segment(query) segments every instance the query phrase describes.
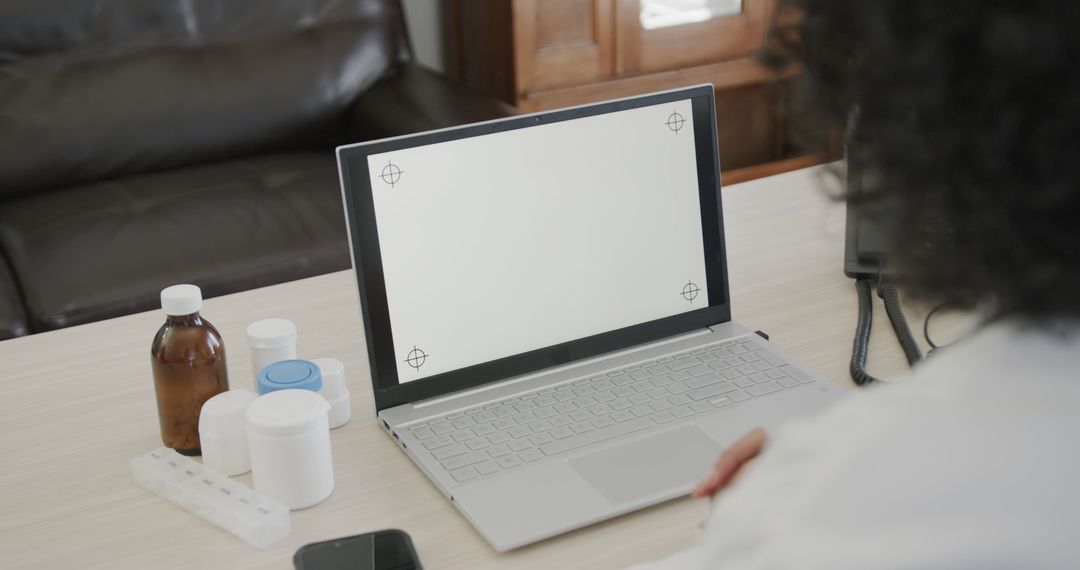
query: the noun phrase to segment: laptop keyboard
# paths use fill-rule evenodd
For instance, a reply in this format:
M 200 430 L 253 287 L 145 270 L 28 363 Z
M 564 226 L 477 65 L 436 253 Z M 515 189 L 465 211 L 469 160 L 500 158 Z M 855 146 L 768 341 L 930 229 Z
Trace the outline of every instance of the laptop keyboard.
M 727 341 L 528 393 L 409 426 L 410 433 L 458 483 L 473 480 L 612 438 L 710 412 L 815 380 L 749 338 Z

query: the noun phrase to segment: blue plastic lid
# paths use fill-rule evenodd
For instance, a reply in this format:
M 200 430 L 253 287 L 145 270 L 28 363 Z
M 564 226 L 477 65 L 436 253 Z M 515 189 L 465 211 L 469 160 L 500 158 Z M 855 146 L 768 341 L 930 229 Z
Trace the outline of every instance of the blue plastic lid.
M 296 359 L 275 362 L 267 366 L 260 371 L 258 377 L 258 394 L 264 394 L 278 390 L 293 389 L 304 389 L 317 392 L 322 388 L 322 380 L 320 368 L 312 362 L 305 360 Z

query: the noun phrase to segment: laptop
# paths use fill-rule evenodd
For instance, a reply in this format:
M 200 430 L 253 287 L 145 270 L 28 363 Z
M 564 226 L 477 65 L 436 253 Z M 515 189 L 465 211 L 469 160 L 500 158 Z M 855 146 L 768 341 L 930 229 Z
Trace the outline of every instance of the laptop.
M 782 353 L 753 330 L 732 321 L 725 254 L 713 88 L 707 85 L 339 147 L 337 154 L 379 425 L 497 551 L 508 550 L 687 494 L 708 471 L 723 448 L 756 426 L 771 427 L 830 405 L 844 391 Z

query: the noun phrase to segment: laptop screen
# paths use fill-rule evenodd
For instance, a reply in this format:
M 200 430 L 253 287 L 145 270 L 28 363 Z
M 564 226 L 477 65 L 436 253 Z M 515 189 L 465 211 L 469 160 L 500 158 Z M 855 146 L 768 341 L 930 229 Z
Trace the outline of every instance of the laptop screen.
M 364 209 L 373 223 L 379 267 L 361 253 L 357 273 L 377 269 L 382 276 L 362 275 L 364 281 L 380 281 L 361 295 L 366 306 L 376 294 L 383 313 L 371 327 L 371 307 L 365 306 L 369 335 L 380 335 L 382 363 L 373 363 L 373 374 L 393 375 L 395 386 L 440 377 L 591 338 L 692 313 L 726 301 L 720 272 L 709 266 L 717 257 L 705 219 L 716 219 L 716 202 L 702 199 L 702 170 L 715 171 L 715 154 L 700 166 L 701 140 L 713 141 L 712 125 L 696 121 L 693 97 L 558 120 L 471 136 L 369 149 L 362 157 L 366 191 Z M 355 240 L 360 219 L 351 213 L 350 228 Z M 376 387 L 390 385 L 383 377 Z

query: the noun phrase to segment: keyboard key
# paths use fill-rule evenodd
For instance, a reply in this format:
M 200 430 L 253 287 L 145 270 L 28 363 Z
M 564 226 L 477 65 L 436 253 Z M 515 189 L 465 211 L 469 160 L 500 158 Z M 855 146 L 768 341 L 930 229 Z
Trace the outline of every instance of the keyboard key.
M 693 411 L 686 405 L 671 408 L 670 412 L 674 417 L 679 418 L 684 418 L 693 415 Z
M 514 417 L 515 421 L 522 425 L 530 423 L 538 420 L 538 417 L 534 413 L 530 412 L 525 412 Z
M 655 388 L 651 381 L 647 380 L 639 380 L 630 385 L 635 391 L 640 392 L 646 392 Z
M 768 394 L 782 389 L 782 386 L 773 381 L 755 385 L 747 389 L 747 392 L 756 397 Z
M 685 382 L 685 385 L 691 388 L 699 388 L 723 381 L 725 379 L 720 375 L 710 371 L 709 375 L 693 378 Z
M 597 428 L 603 428 L 614 424 L 615 422 L 610 416 L 604 415 L 590 420 L 590 423 Z
M 671 408 L 674 406 L 666 400 L 659 400 L 649 404 L 652 409 L 656 411 L 663 411 Z
M 451 437 L 456 441 L 461 442 L 466 440 L 471 439 L 475 436 L 474 432 L 470 429 L 463 429 L 453 433 Z
M 481 424 L 490 422 L 494 421 L 497 417 L 492 411 L 488 410 L 483 410 L 475 415 L 474 418 L 477 422 Z
M 653 377 L 651 373 L 645 370 L 639 370 L 631 373 L 630 375 L 632 379 L 639 381 Z
M 534 412 L 539 419 L 546 419 L 551 417 L 557 415 L 557 413 L 552 406 L 544 407 L 538 409 Z
M 761 360 L 762 359 L 752 352 L 749 352 L 740 356 L 741 359 L 745 362 L 749 364 L 753 364 L 753 363 Z
M 732 380 L 745 376 L 743 373 L 733 368 L 729 368 L 721 371 L 721 375 L 727 379 Z
M 586 384 L 590 382 L 592 380 L 588 378 L 582 378 L 577 380 L 576 380 L 571 383 L 572 386 L 581 386 Z
M 426 427 L 420 427 L 422 428 L 412 430 L 413 435 L 420 440 L 424 440 L 435 436 L 434 432 L 430 428 Z
M 431 424 L 431 428 L 433 432 L 437 435 L 443 435 L 455 431 L 453 425 L 448 422 L 444 421 L 439 421 L 441 422 Z
M 549 421 L 547 419 L 532 423 L 529 427 L 533 430 L 532 431 L 537 433 L 549 430 L 555 426 Z
M 691 402 L 690 398 L 684 394 L 678 394 L 667 399 L 672 405 L 677 406 L 687 404 Z
M 555 388 L 546 388 L 539 391 L 538 394 L 543 395 L 549 395 L 555 392 Z
M 489 424 L 482 424 L 472 428 L 474 433 L 479 436 L 483 435 L 487 435 L 496 432 L 496 428 L 493 424 L 487 423 Z
M 612 407 L 605 403 L 601 403 L 587 409 L 594 415 L 599 416 L 610 413 L 614 411 Z
M 735 356 L 724 358 L 724 362 L 730 367 L 736 367 L 742 365 L 743 363 L 741 359 Z
M 669 393 L 674 394 L 680 394 L 691 389 L 683 383 L 675 383 L 666 387 Z
M 451 420 L 463 417 L 464 416 L 464 412 L 455 412 L 453 413 L 449 414 L 445 417 L 450 420 Z
M 613 410 L 622 410 L 630 407 L 631 405 L 628 401 L 622 398 L 620 398 L 610 402 L 609 405 Z
M 452 423 L 457 428 L 461 429 L 469 427 L 476 425 L 476 421 L 470 416 L 463 416 L 463 417 L 453 420 Z
M 727 381 L 714 384 L 689 392 L 688 395 L 692 400 L 701 400 L 729 392 L 738 389 L 736 385 Z
M 710 353 L 699 355 L 698 360 L 701 362 L 705 363 L 717 361 L 718 359 L 717 357 Z
M 691 377 L 689 373 L 684 371 L 680 371 L 678 372 L 673 372 L 669 377 L 674 381 L 679 382 L 687 379 Z
M 580 434 L 595 430 L 591 424 L 584 422 L 576 422 L 569 426 L 572 431 L 577 434 Z
M 604 390 L 596 393 L 594 397 L 597 401 L 602 403 L 611 401 L 617 398 L 611 390 Z
M 493 458 L 497 458 L 512 452 L 507 444 L 498 444 L 500 445 L 495 445 L 487 449 L 488 454 Z
M 594 415 L 590 411 L 586 410 L 577 410 L 569 414 L 570 418 L 575 421 L 583 421 L 589 419 Z
M 524 413 L 535 409 L 538 407 L 537 403 L 531 400 L 527 400 L 514 405 L 514 409 L 520 412 Z
M 738 391 L 731 392 L 726 395 L 730 399 L 735 402 L 741 402 L 751 398 L 751 397 L 746 391 L 742 390 L 736 390 Z
M 698 364 L 697 360 L 687 356 L 683 356 L 675 359 L 667 365 L 671 370 L 676 371 L 695 366 Z
M 629 384 L 633 382 L 633 378 L 627 375 L 621 374 L 610 377 L 610 380 L 617 386 L 623 386 Z
M 559 391 L 555 393 L 554 398 L 559 402 L 567 402 L 577 397 L 570 389 L 565 391 Z
M 701 376 L 712 373 L 712 369 L 707 366 L 703 365 L 698 365 L 686 370 L 692 376 Z
M 648 362 L 646 362 L 641 365 L 643 369 L 650 369 L 654 368 L 658 366 L 658 362 L 652 361 Z
M 669 393 L 666 389 L 662 388 L 655 388 L 646 393 L 653 400 L 659 400 L 666 399 Z
M 614 388 L 616 384 L 609 379 L 605 378 L 597 381 L 592 384 L 598 391 L 603 390 L 610 390 Z
M 451 474 L 457 482 L 462 482 L 479 477 L 479 474 L 476 468 L 470 466 L 452 471 Z
M 663 387 L 668 385 L 672 383 L 673 381 L 670 376 L 665 375 L 663 376 L 659 376 L 652 379 L 653 384 L 658 387 Z
M 594 430 L 540 446 L 540 450 L 547 455 L 554 455 L 595 443 L 644 429 L 656 425 L 651 419 L 645 417 L 631 419 L 600 430 Z
M 744 364 L 743 365 L 737 366 L 736 369 L 737 370 L 745 375 L 750 375 L 759 371 L 752 366 Z
M 584 385 L 573 389 L 573 393 L 578 396 L 581 397 L 587 396 L 595 393 L 596 391 L 592 386 L 588 385 Z
M 493 422 L 492 426 L 493 425 L 498 429 L 504 430 L 513 427 L 517 425 L 516 421 L 512 419 L 507 417 L 508 418 L 500 418 Z
M 586 408 L 595 404 L 598 403 L 594 397 L 590 396 L 586 396 L 574 400 L 573 403 L 579 408 Z
M 567 426 L 573 422 L 568 416 L 555 416 L 550 419 L 550 421 L 554 426 L 558 427 Z
M 576 405 L 571 402 L 563 402 L 555 405 L 554 408 L 558 413 L 568 413 L 574 411 L 578 409 Z
M 477 464 L 474 468 L 482 475 L 487 475 L 495 472 L 500 470 L 500 468 L 496 462 L 492 460 L 490 460 Z
M 783 386 L 788 388 L 793 387 L 799 385 L 799 382 L 793 378 L 785 377 L 780 378 L 776 381 Z
M 518 455 L 519 458 L 526 462 L 530 462 L 538 460 L 543 458 L 542 452 L 538 449 L 532 448 L 534 449 L 528 449 L 521 452 Z
M 523 401 L 532 399 L 537 397 L 537 393 L 531 393 L 520 396 L 520 399 Z
M 715 362 L 709 363 L 709 367 L 713 370 L 718 372 L 731 367 L 722 361 L 717 361 Z
M 458 455 L 442 461 L 443 468 L 451 471 L 468 465 L 472 465 L 487 460 L 488 457 L 485 451 L 475 451 L 464 454 Z
M 509 428 L 506 433 L 508 433 L 511 437 L 518 438 L 526 436 L 532 433 L 531 429 L 525 426 L 514 426 L 516 427 Z
M 573 436 L 574 432 L 570 428 L 566 427 L 559 427 L 554 429 L 549 432 L 550 435 L 557 440 L 562 439 Z
M 755 383 L 751 378 L 741 377 L 734 379 L 734 383 L 741 388 L 745 388 L 753 385 Z
M 648 403 L 654 399 L 647 394 L 639 393 L 630 396 L 628 399 L 632 404 L 639 404 L 637 405 Z
M 653 411 L 651 408 L 645 405 L 637 405 L 630 408 L 629 411 L 635 416 L 640 417 L 650 415 Z
M 491 444 L 501 444 L 506 442 L 510 440 L 511 436 L 504 432 L 497 432 L 487 436 L 487 438 Z
M 675 418 L 670 412 L 666 411 L 662 411 L 649 415 L 650 418 L 657 423 L 665 423 L 676 420 Z
M 723 407 L 731 405 L 733 403 L 730 399 L 725 396 L 716 399 L 710 400 L 711 404 L 716 407 Z
M 553 437 L 547 433 L 539 433 L 533 435 L 528 438 L 534 445 L 540 445 L 554 441 Z
M 500 418 L 504 418 L 512 416 L 517 414 L 517 411 L 513 407 L 504 405 L 499 407 L 494 410 L 495 414 Z
M 731 352 L 736 355 L 741 354 L 748 352 L 746 348 L 740 345 L 736 345 L 731 347 Z
M 784 372 L 780 369 L 775 369 L 764 372 L 764 375 L 772 379 L 776 379 L 780 378 L 785 377 Z
M 635 417 L 632 413 L 627 410 L 615 411 L 611 416 L 607 416 L 617 422 L 622 422 L 633 419 Z
M 697 413 L 700 413 L 714 409 L 708 401 L 697 401 L 690 404 L 690 409 Z
M 454 441 L 449 435 L 442 435 L 426 440 L 423 444 L 426 449 L 431 450 L 450 445 L 454 443 Z
M 773 366 L 767 362 L 759 360 L 751 364 L 756 369 L 760 371 L 765 371 L 773 368 Z
M 518 451 L 532 447 L 531 442 L 523 438 L 511 440 L 508 444 L 511 450 Z
M 623 397 L 623 398 L 635 393 L 635 390 L 629 386 L 618 386 L 611 392 L 618 397 Z
M 536 398 L 535 402 L 539 408 L 541 407 L 554 405 L 558 401 L 552 396 L 548 395 L 544 395 Z
M 515 454 L 510 454 L 503 456 L 499 457 L 496 461 L 500 467 L 505 468 L 509 468 L 514 467 L 523 463 L 523 461 Z
M 476 450 L 485 448 L 491 445 L 489 441 L 485 438 L 475 438 L 464 443 L 471 450 Z

